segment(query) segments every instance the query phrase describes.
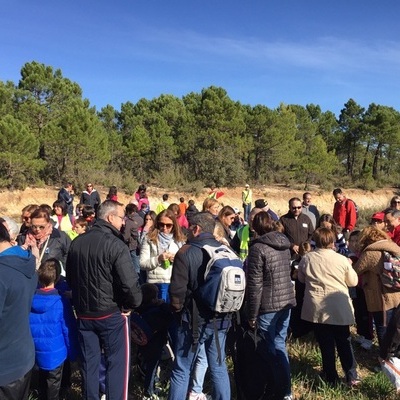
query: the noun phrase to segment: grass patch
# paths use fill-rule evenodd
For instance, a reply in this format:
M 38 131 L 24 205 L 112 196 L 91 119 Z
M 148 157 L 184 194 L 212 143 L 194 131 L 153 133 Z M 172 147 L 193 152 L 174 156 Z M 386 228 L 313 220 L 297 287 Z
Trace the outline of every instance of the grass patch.
M 303 338 L 297 339 L 290 338 L 287 344 L 290 360 L 292 376 L 292 387 L 294 398 L 298 400 L 366 400 L 370 399 L 379 400 L 392 400 L 399 399 L 393 386 L 382 372 L 375 372 L 374 368 L 378 367 L 378 348 L 376 342 L 370 351 L 366 351 L 353 342 L 355 356 L 358 366 L 358 370 L 362 383 L 355 388 L 350 388 L 344 384 L 334 387 L 327 385 L 320 377 L 322 363 L 320 351 L 311 333 Z M 132 365 L 129 393 L 129 400 L 142 399 L 144 395 L 143 386 L 143 377 L 137 367 Z M 81 398 L 80 386 L 80 375 L 75 366 L 75 370 L 72 376 L 72 390 L 59 398 L 63 400 L 77 400 Z M 168 398 L 169 384 L 167 379 L 157 384 L 159 398 L 163 400 Z M 227 363 L 230 374 L 232 399 L 237 399 L 235 383 L 233 377 L 233 362 L 228 356 Z M 208 374 L 204 386 L 204 392 L 210 394 L 212 390 Z M 162 367 L 161 376 L 171 366 L 164 363 Z M 338 360 L 337 367 L 339 375 L 344 375 Z M 33 392 L 28 400 L 37 400 L 37 396 Z M 135 357 L 132 358 L 134 364 Z

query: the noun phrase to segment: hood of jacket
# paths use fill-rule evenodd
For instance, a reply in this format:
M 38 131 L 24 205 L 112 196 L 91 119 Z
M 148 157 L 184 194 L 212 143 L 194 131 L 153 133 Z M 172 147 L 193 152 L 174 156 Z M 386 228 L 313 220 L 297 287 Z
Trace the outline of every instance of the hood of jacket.
M 290 242 L 288 238 L 282 233 L 280 232 L 273 231 L 271 232 L 265 233 L 265 234 L 252 240 L 251 239 L 250 246 L 251 246 L 257 243 L 265 244 L 274 249 L 279 250 L 285 250 L 290 248 Z
M 35 258 L 29 250 L 25 250 L 19 246 L 14 246 L 8 249 L 7 249 L 0 253 L 0 268 L 7 268 L 15 270 L 24 275 L 29 279 L 33 278 L 36 272 L 36 262 Z
M 373 243 L 367 246 L 363 251 L 386 251 L 396 256 L 400 256 L 400 247 L 390 239 L 386 239 L 388 240 L 381 240 Z
M 60 296 L 57 289 L 47 290 L 38 289 L 36 292 L 32 302 L 31 311 L 36 314 L 43 314 L 53 307 L 58 302 L 61 300 Z

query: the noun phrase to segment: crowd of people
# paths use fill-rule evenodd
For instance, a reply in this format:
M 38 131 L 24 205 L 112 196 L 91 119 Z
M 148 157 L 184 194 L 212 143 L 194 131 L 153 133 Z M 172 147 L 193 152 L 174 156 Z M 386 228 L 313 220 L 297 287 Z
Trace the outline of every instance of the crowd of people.
M 360 383 L 352 341 L 367 351 L 371 349 L 375 334 L 381 359 L 386 359 L 396 346 L 393 326 L 400 320 L 400 290 L 382 285 L 381 272 L 392 267 L 390 260 L 400 256 L 400 196 L 393 196 L 387 209 L 375 211 L 369 225 L 357 231 L 358 207 L 339 187 L 333 191 L 334 202 L 331 214 L 321 214 L 312 201 L 311 192 L 289 199 L 287 213 L 278 217 L 264 198 L 253 201 L 253 192 L 246 183 L 241 196 L 243 211 L 223 203 L 223 192 L 213 189 L 198 209 L 194 201 L 181 197 L 173 204 L 168 194 L 163 194 L 159 203 L 152 207 L 143 183 L 126 206 L 118 202 L 117 188 L 112 186 L 104 202 L 91 183 L 87 184 L 74 210 L 74 187 L 67 181 L 52 205 L 26 205 L 21 212 L 21 225 L 7 216 L 0 220 L 0 399 L 27 399 L 31 390 L 35 390 L 39 399 L 56 399 L 71 386 L 71 365 L 80 365 L 82 397 L 86 399 L 127 399 L 131 362 L 131 318 L 133 313 L 147 324 L 148 338 L 136 348 L 144 375 L 143 399 L 157 399 L 157 369 L 164 347 L 168 345 L 173 360 L 168 400 L 206 400 L 202 387 L 208 369 L 212 388 L 211 399 L 231 400 L 231 386 L 225 358 L 228 350 L 233 359 L 237 396 L 242 399 L 259 398 L 281 400 L 293 399 L 287 342 L 288 334 L 299 337 L 313 332 L 322 356 L 321 377 L 330 385 L 344 383 L 352 387 Z M 210 309 L 200 294 L 211 259 L 209 249 L 228 249 L 237 255 L 246 275 L 245 300 L 239 313 L 217 312 Z M 228 336 L 238 339 L 237 332 L 255 332 L 261 345 L 256 347 L 261 375 L 245 377 L 246 356 L 227 340 Z M 336 368 L 336 351 L 345 374 L 342 380 Z M 351 334 L 350 327 L 355 324 L 357 335 Z

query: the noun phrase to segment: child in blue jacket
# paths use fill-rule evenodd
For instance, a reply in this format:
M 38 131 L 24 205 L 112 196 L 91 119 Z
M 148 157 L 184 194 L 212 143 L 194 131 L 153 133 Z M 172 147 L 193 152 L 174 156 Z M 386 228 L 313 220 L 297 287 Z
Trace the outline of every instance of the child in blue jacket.
M 61 267 L 58 259 L 48 259 L 41 264 L 38 270 L 38 276 L 40 287 L 36 292 L 33 299 L 30 316 L 30 323 L 32 335 L 35 346 L 35 356 L 36 364 L 39 369 L 39 400 L 45 400 L 59 399 L 60 387 L 64 362 L 67 358 L 74 359 L 77 353 L 75 346 L 76 324 L 71 305 L 69 301 L 60 295 L 55 286 L 60 277 Z

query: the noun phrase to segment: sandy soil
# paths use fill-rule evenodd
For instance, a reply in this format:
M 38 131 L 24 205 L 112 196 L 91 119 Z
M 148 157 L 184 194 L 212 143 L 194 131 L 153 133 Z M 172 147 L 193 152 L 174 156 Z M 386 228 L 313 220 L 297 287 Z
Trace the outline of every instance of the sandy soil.
M 31 204 L 51 204 L 57 199 L 58 188 L 52 187 L 44 188 L 28 188 L 24 191 L 7 191 L 5 190 L 0 192 L 0 216 L 4 215 L 19 219 L 21 209 L 26 205 Z M 292 197 L 301 197 L 304 191 L 289 188 L 281 186 L 260 186 L 252 188 L 253 192 L 253 201 L 260 198 L 267 200 L 271 208 L 280 215 L 286 213 L 288 208 L 288 200 Z M 346 193 L 347 197 L 353 199 L 361 209 L 368 208 L 380 210 L 388 206 L 391 197 L 396 194 L 396 188 L 386 188 L 370 192 L 355 189 L 347 190 Z M 163 193 L 169 193 L 170 197 L 170 202 L 179 202 L 179 197 L 183 196 L 185 200 L 194 199 L 196 203 L 197 208 L 201 209 L 202 202 L 207 196 L 208 190 L 204 189 L 203 193 L 197 197 L 185 193 L 149 187 L 148 192 L 151 207 L 155 208 L 160 201 Z M 313 202 L 321 212 L 332 212 L 334 200 L 331 192 L 324 192 L 316 189 L 311 191 Z M 219 200 L 225 205 L 230 205 L 233 207 L 238 207 L 241 211 L 241 194 L 242 188 L 219 188 L 225 193 Z M 126 205 L 133 196 L 119 193 L 119 200 Z M 108 192 L 108 188 L 99 187 L 95 188 L 100 192 L 101 199 L 104 200 Z M 78 204 L 79 199 L 77 195 L 74 204 Z

